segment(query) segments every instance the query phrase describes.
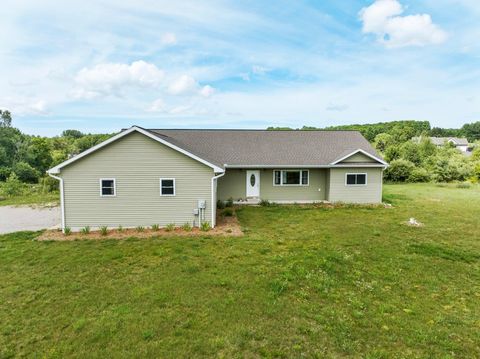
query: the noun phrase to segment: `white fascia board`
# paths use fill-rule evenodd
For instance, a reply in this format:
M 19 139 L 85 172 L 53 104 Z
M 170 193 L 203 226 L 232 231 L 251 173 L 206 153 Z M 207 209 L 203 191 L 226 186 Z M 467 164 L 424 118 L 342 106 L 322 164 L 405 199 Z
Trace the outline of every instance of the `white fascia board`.
M 388 163 L 387 163 L 381 159 L 361 149 L 358 149 L 342 157 L 331 163 L 331 165 L 336 165 L 340 162 L 358 153 L 361 153 L 370 158 L 376 161 L 377 161 L 385 166 L 388 166 Z
M 133 132 L 138 132 L 154 140 L 183 154 L 204 164 L 213 169 L 215 173 L 222 173 L 225 171 L 223 169 L 191 153 L 179 147 L 174 145 L 167 141 L 154 135 L 147 131 L 137 126 L 133 126 L 127 130 L 121 132 L 116 135 L 85 151 L 75 156 L 48 170 L 47 173 L 52 174 L 56 174 L 60 173 L 60 169 L 92 153 L 123 137 Z

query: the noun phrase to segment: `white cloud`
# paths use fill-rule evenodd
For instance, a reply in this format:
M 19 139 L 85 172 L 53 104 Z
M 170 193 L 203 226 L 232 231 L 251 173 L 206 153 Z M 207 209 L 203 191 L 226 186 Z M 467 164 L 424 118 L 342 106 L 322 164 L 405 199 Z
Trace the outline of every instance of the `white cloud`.
M 253 65 L 255 66 L 252 66 L 252 73 L 258 75 L 264 75 L 267 71 L 268 73 L 268 69 L 262 66 L 257 65 Z
M 206 86 L 201 87 L 196 80 L 192 77 L 184 74 L 174 80 L 169 86 L 167 90 L 169 94 L 174 95 L 187 95 L 198 94 L 204 97 L 208 97 L 212 95 L 215 91 L 215 89 L 209 85 L 204 85 Z
M 177 43 L 177 39 L 175 34 L 170 32 L 163 34 L 161 38 L 161 43 L 164 45 L 173 45 Z
M 339 112 L 346 111 L 349 107 L 348 105 L 344 104 L 339 104 L 329 103 L 325 109 L 327 111 L 334 111 Z
M 160 98 L 156 100 L 155 100 L 147 110 L 149 112 L 165 112 L 166 110 L 166 105 L 164 101 Z
M 7 109 L 14 114 L 23 115 L 45 115 L 49 113 L 49 111 L 46 100 L 41 99 L 37 99 L 18 97 L 12 98 L 11 96 L 6 98 L 0 99 L 0 109 Z
M 133 86 L 148 87 L 158 87 L 164 77 L 164 72 L 155 65 L 141 60 L 136 61 L 129 65 L 127 64 L 109 63 L 96 65 L 92 68 L 84 68 L 80 70 L 75 78 L 77 86 L 74 92 L 74 96 L 78 98 L 91 98 L 112 95 L 119 96 L 124 88 Z
M 363 32 L 375 34 L 380 42 L 389 47 L 422 46 L 441 43 L 445 41 L 448 34 L 432 22 L 430 15 L 426 14 L 420 14 L 404 16 L 400 16 L 404 10 L 401 4 L 396 0 L 377 0 L 371 5 L 360 10 L 360 17 L 363 23 Z

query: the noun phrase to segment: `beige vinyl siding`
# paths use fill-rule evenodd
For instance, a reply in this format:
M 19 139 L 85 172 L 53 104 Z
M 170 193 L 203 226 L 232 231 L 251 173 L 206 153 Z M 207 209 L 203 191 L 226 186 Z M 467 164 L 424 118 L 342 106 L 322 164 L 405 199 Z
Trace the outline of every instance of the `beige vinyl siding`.
M 309 169 L 309 186 L 273 186 L 273 169 L 260 169 L 260 198 L 272 201 L 318 201 L 325 200 L 326 196 L 325 187 L 327 170 L 323 169 Z M 217 195 L 220 200 L 225 200 L 231 197 L 235 200 L 241 199 L 245 199 L 246 195 L 246 170 L 242 169 L 227 169 L 225 176 L 219 179 L 218 184 L 218 190 Z
M 217 188 L 217 198 L 221 200 L 227 200 L 231 198 L 236 201 L 240 199 L 245 199 L 246 195 L 246 171 L 242 169 L 227 169 L 224 176 L 218 179 Z
M 340 162 L 341 164 L 359 162 L 363 163 L 368 162 L 373 163 L 377 163 L 379 162 L 375 160 L 368 156 L 362 153 L 357 153 L 347 158 Z
M 382 200 L 382 179 L 383 173 L 382 168 L 362 168 L 355 167 L 351 168 L 334 168 L 330 169 L 329 201 L 334 202 L 359 203 L 380 203 Z M 345 182 L 345 177 L 347 173 L 367 173 L 367 185 L 363 186 L 347 186 Z
M 139 133 L 132 133 L 89 155 L 62 169 L 60 175 L 64 180 L 66 226 L 75 230 L 88 225 L 93 228 L 101 226 L 117 227 L 119 225 L 126 227 L 147 226 L 154 224 L 164 226 L 169 223 L 180 225 L 194 220 L 193 209 L 197 207 L 197 200 L 207 200 L 205 220 L 211 222 L 212 205 L 211 200 L 211 179 L 214 175 L 213 170 L 207 166 L 184 155 Z M 116 178 L 116 197 L 100 197 L 100 178 Z M 160 178 L 175 178 L 175 196 L 160 197 Z

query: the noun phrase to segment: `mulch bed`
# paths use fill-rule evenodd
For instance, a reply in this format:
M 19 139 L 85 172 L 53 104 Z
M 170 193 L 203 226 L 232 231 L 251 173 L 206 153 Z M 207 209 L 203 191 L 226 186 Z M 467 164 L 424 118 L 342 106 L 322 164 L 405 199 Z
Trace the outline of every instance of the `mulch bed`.
M 132 237 L 139 238 L 166 237 L 178 236 L 187 237 L 216 236 L 227 236 L 238 237 L 243 235 L 239 222 L 235 216 L 229 217 L 225 217 L 219 216 L 216 227 L 207 231 L 203 231 L 198 228 L 194 228 L 190 231 L 186 231 L 180 228 L 176 228 L 168 232 L 165 228 L 161 228 L 156 231 L 146 227 L 143 232 L 136 229 L 124 229 L 121 231 L 114 229 L 109 229 L 107 234 L 103 235 L 98 231 L 92 231 L 88 234 L 84 234 L 79 232 L 73 232 L 68 236 L 64 234 L 59 230 L 46 230 L 36 239 L 40 241 L 62 241 L 85 240 L 121 239 L 132 238 Z

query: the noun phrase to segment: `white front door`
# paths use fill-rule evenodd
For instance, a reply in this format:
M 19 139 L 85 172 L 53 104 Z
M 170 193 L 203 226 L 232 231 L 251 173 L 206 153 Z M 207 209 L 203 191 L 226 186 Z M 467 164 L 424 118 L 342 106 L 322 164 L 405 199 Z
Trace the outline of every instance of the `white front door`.
M 260 171 L 258 170 L 247 170 L 246 173 L 246 196 L 249 197 L 259 197 L 260 195 Z

